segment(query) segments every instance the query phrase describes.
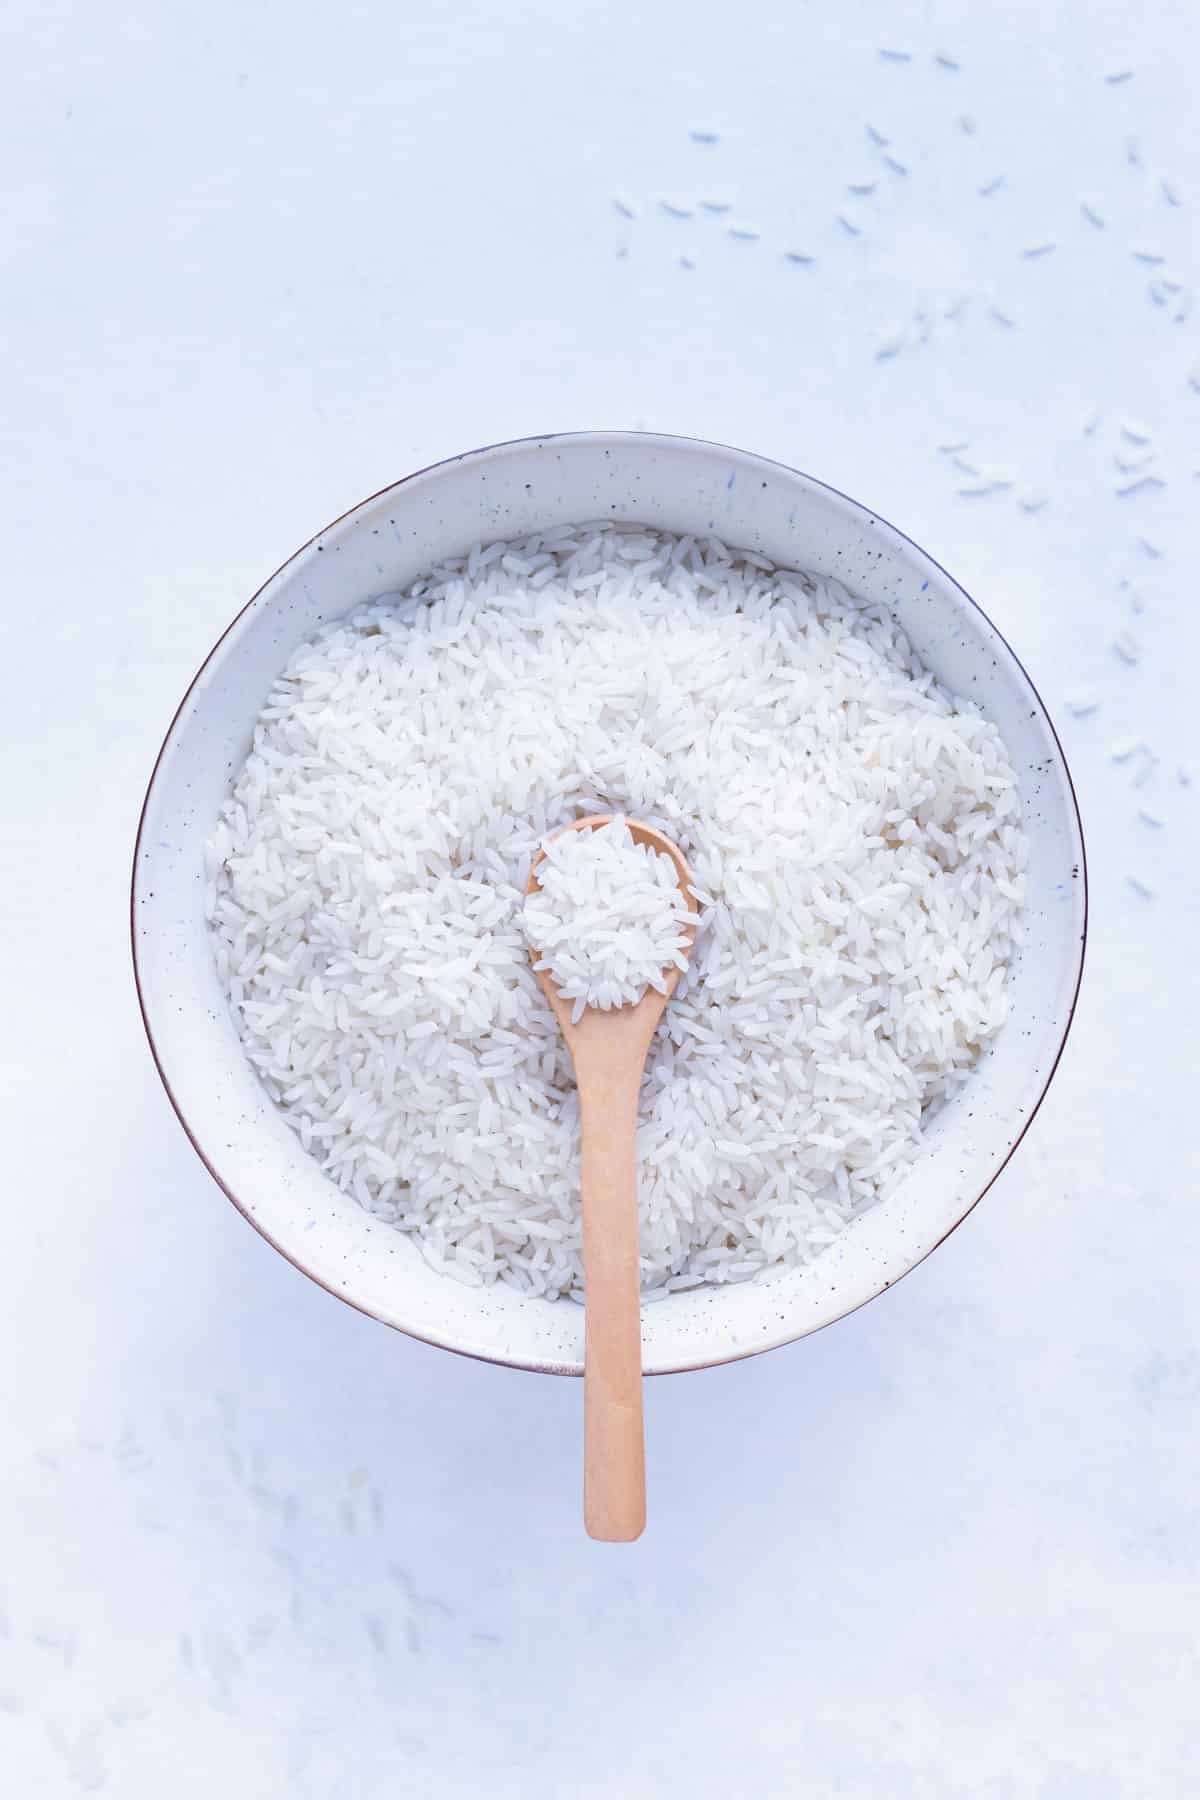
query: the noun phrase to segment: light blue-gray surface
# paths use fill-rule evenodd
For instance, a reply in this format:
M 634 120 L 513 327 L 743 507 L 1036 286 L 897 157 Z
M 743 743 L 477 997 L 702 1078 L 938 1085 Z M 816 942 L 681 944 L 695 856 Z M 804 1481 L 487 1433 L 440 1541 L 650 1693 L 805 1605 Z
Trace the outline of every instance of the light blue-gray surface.
M 344 6 L 19 4 L 0 61 L 5 616 L 4 1205 L 0 1212 L 3 1464 L 0 1498 L 0 1767 L 14 1796 L 334 1797 L 813 1800 L 1180 1800 L 1194 1792 L 1200 1544 L 1195 912 L 1197 720 L 1200 421 L 1195 26 L 1176 4 L 834 5 Z M 579 1530 L 579 1387 L 469 1364 L 390 1334 L 305 1283 L 244 1226 L 193 1159 L 145 1055 L 127 970 L 127 858 L 152 754 L 187 679 L 238 604 L 317 525 L 407 469 L 488 439 L 600 423 L 712 435 L 795 462 L 865 500 L 925 544 L 988 607 L 1061 719 L 1093 857 L 1093 933 L 1082 1006 L 1056 1088 L 1014 1164 L 960 1232 L 892 1294 L 820 1337 L 753 1363 L 652 1384 L 648 1399 L 651 1528 L 633 1550 L 592 1546 Z

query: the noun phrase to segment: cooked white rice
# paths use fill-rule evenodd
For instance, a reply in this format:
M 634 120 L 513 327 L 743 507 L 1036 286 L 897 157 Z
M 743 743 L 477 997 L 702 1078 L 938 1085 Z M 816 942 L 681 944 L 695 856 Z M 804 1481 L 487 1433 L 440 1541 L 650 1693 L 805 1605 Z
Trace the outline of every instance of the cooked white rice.
M 535 889 L 524 899 L 523 922 L 526 938 L 535 955 L 535 969 L 548 971 L 559 995 L 574 1002 L 572 1020 L 578 1022 L 588 1005 L 604 1011 L 638 1002 L 649 987 L 667 993 L 667 971 L 684 970 L 692 912 L 671 857 L 635 840 L 626 821 L 620 814 L 602 826 L 569 830 L 545 841 Z
M 639 1134 L 642 1274 L 650 1291 L 737 1279 L 815 1256 L 920 1154 L 922 1118 L 960 1084 L 1006 1015 L 1005 974 L 1018 935 L 1026 849 L 1013 770 L 995 726 L 936 685 L 891 618 L 841 590 L 718 544 L 628 527 L 584 526 L 474 549 L 398 594 L 372 600 L 298 651 L 270 695 L 209 847 L 209 904 L 216 961 L 249 1059 L 308 1152 L 362 1206 L 410 1233 L 432 1265 L 473 1284 L 499 1278 L 538 1295 L 580 1292 L 577 1105 L 568 1057 L 531 967 L 520 916 L 532 853 L 546 834 L 589 812 L 620 811 L 664 830 L 689 859 L 703 913 L 695 948 L 650 1051 Z

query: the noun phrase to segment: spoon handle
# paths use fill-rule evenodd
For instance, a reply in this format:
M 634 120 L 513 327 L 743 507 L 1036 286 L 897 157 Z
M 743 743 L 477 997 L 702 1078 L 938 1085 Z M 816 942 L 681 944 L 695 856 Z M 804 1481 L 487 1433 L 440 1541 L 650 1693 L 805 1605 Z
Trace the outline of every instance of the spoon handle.
M 637 1539 L 645 1525 L 645 1492 L 636 1153 L 637 1110 L 644 1056 L 631 1060 L 626 1046 L 598 1043 L 590 1056 L 576 1057 L 581 1113 L 581 1177 L 585 1295 L 584 1445 L 585 1455 L 584 1506 L 586 1531 L 594 1539 L 619 1542 Z

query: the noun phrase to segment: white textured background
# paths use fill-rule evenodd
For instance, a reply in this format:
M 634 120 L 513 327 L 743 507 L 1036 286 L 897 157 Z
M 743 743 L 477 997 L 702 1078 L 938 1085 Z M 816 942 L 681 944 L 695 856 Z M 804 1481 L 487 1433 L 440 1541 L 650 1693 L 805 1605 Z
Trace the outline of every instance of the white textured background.
M 1195 910 L 1197 725 L 1200 378 L 1196 30 L 1182 1 L 1008 0 L 1002 5 L 677 0 L 289 6 L 278 0 L 9 4 L 0 56 L 4 854 L 2 894 L 4 1175 L 0 1225 L 0 1769 L 12 1796 L 244 1797 L 817 1800 L 1182 1800 L 1194 1793 L 1200 1554 Z M 1051 1098 L 1013 1165 L 962 1230 L 894 1293 L 816 1339 L 745 1365 L 650 1386 L 651 1529 L 633 1550 L 593 1547 L 579 1530 L 579 1387 L 462 1362 L 387 1332 L 308 1285 L 246 1228 L 196 1163 L 156 1082 L 137 1020 L 126 949 L 126 875 L 140 798 L 159 739 L 195 666 L 244 597 L 315 527 L 409 468 L 484 441 L 560 427 L 641 425 L 726 439 L 800 465 L 882 510 L 954 571 L 1011 637 L 1062 724 L 1093 859 L 1093 949 L 1075 1034 Z

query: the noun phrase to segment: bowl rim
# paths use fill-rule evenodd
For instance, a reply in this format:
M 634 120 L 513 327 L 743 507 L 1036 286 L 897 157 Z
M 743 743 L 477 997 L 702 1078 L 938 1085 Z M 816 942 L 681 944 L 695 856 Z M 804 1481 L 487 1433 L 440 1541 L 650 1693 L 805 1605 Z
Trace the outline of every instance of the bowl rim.
M 224 643 L 275 581 L 318 543 L 357 514 L 421 478 L 492 453 L 559 443 L 603 440 L 612 444 L 683 446 L 728 454 L 797 478 L 885 528 L 932 567 L 979 617 L 1003 646 L 1028 687 L 1055 748 L 1065 781 L 1079 846 L 1079 926 L 1074 977 L 1060 1035 L 1043 1082 L 1006 1151 L 986 1181 L 950 1226 L 900 1273 L 879 1283 L 833 1318 L 750 1345 L 645 1371 L 646 1375 L 688 1373 L 742 1361 L 791 1344 L 846 1319 L 904 1279 L 948 1239 L 971 1214 L 1009 1164 L 1038 1113 L 1058 1070 L 1075 1018 L 1087 955 L 1090 898 L 1086 843 L 1075 784 L 1054 721 L 1026 667 L 984 608 L 926 549 L 882 515 L 831 484 L 781 460 L 720 442 L 682 433 L 597 428 L 533 434 L 487 443 L 416 468 L 351 505 L 304 541 L 272 571 L 231 618 L 204 657 L 177 704 L 157 752 L 142 801 L 134 840 L 130 886 L 130 948 L 139 1013 L 157 1075 L 188 1141 L 212 1180 L 249 1225 L 285 1260 L 324 1291 L 365 1316 L 430 1346 L 477 1361 L 526 1372 L 579 1376 L 583 1370 L 550 1363 L 537 1364 L 461 1345 L 382 1317 L 351 1294 L 337 1288 L 272 1235 L 214 1167 L 174 1091 L 157 1044 L 144 993 L 138 943 L 137 912 L 142 843 L 152 796 L 182 715 Z

